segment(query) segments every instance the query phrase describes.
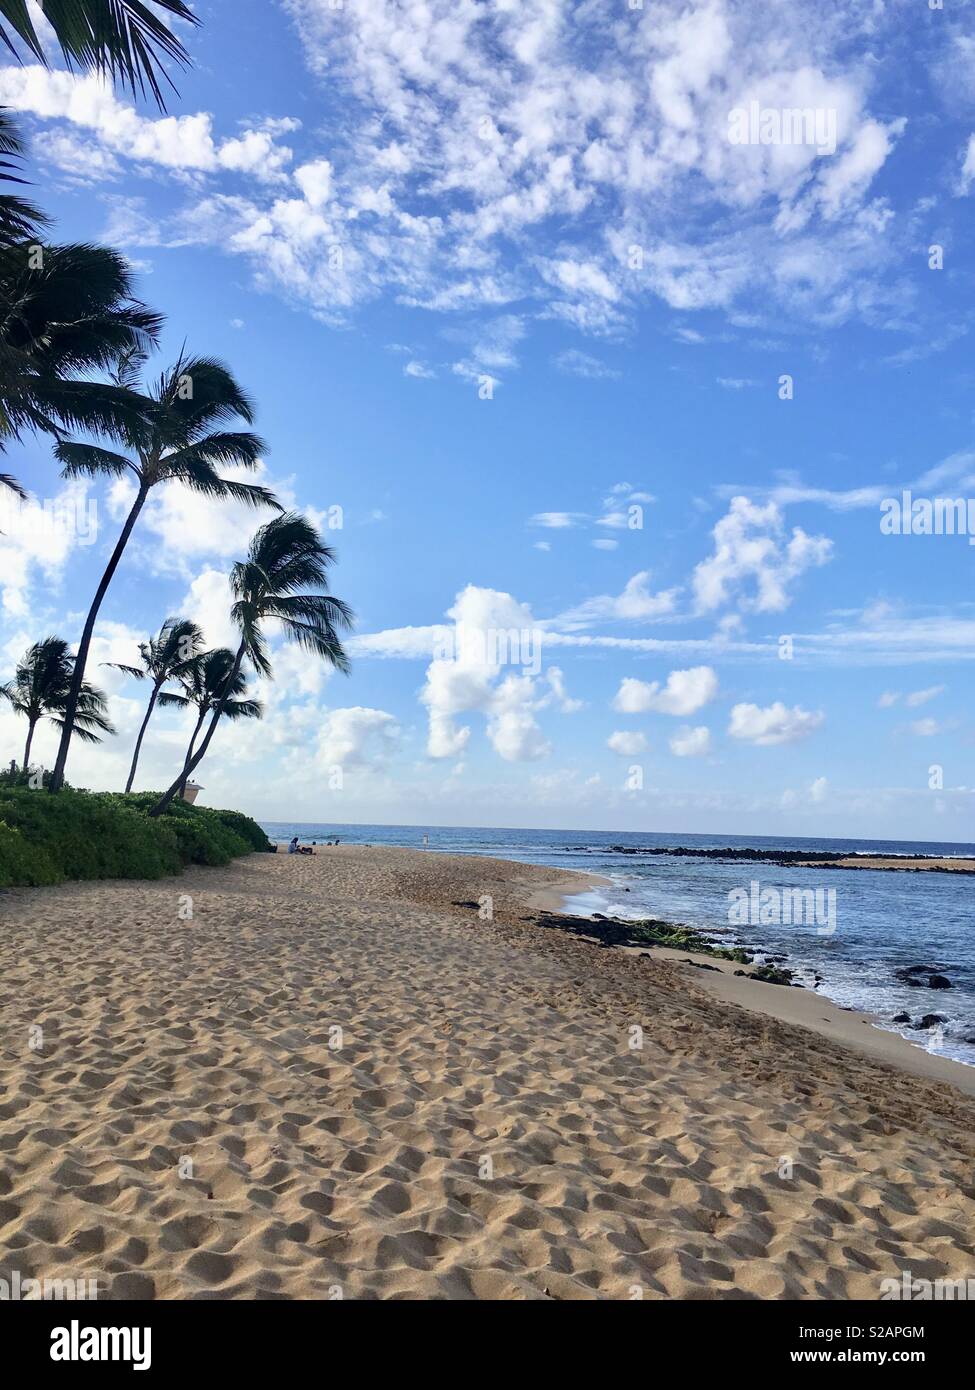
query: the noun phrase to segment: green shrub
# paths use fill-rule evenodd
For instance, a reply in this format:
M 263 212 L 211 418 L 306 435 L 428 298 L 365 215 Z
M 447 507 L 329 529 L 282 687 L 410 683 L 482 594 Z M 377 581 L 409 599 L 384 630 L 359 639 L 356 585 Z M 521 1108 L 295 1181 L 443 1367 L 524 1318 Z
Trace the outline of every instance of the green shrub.
M 56 795 L 17 786 L 0 785 L 0 887 L 55 883 L 67 879 L 155 879 L 179 872 L 185 864 L 221 865 L 268 844 L 266 836 L 250 818 L 233 811 L 221 812 L 175 800 L 162 816 L 150 819 L 148 812 L 159 796 L 153 792 L 130 795 L 63 790 Z
M 0 821 L 0 886 L 51 884 L 60 881 L 61 875 L 43 848 L 26 843 L 20 831 Z
M 274 847 L 266 834 L 254 820 L 239 812 L 231 810 L 215 810 L 211 813 L 218 818 L 225 826 L 246 842 L 251 849 L 262 852 L 273 852 Z

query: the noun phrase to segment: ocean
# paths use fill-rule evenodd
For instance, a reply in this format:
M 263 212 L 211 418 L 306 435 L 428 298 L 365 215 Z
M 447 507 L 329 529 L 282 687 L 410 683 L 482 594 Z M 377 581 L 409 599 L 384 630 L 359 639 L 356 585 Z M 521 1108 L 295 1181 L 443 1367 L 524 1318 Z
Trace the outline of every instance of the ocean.
M 567 905 L 568 912 L 633 918 L 652 917 L 693 926 L 728 945 L 739 945 L 755 952 L 757 960 L 783 956 L 798 981 L 841 1005 L 873 1013 L 881 1026 L 932 1052 L 975 1066 L 975 878 L 965 875 L 775 866 L 768 863 L 621 854 L 613 848 L 746 848 L 821 852 L 975 857 L 975 844 L 601 832 L 261 822 L 267 834 L 276 839 L 322 840 L 338 836 L 344 843 L 371 843 L 504 858 L 560 868 L 589 870 L 611 879 L 612 887 L 576 894 Z M 789 911 L 775 912 L 776 895 L 790 889 L 811 890 L 821 910 L 810 921 L 788 923 Z M 942 989 L 909 986 L 894 971 L 924 964 L 950 980 L 952 988 Z M 913 1027 L 926 1014 L 941 1014 L 946 1021 L 921 1031 Z M 772 906 L 756 915 L 749 908 L 756 898 Z M 910 1023 L 894 1023 L 898 1013 L 910 1014 Z

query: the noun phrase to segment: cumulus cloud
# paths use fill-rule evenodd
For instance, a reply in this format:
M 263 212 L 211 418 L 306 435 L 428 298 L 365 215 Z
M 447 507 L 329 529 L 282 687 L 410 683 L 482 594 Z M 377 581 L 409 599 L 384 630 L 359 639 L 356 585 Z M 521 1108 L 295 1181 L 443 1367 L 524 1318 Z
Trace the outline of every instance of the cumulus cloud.
M 607 745 L 613 752 L 626 756 L 635 756 L 645 751 L 648 746 L 645 735 L 641 732 L 615 731 L 607 738 Z
M 650 571 L 643 571 L 636 574 L 629 580 L 620 594 L 597 596 L 562 614 L 556 621 L 571 629 L 582 628 L 598 621 L 622 621 L 645 622 L 667 617 L 675 611 L 679 590 L 675 588 L 651 593 L 649 587 Z
M 361 767 L 386 758 L 395 750 L 400 736 L 400 728 L 394 716 L 387 712 L 367 707 L 357 706 L 330 710 L 325 717 L 318 740 L 317 754 L 319 766 L 347 768 Z
M 709 729 L 705 726 L 683 726 L 669 739 L 669 746 L 672 753 L 679 757 L 689 757 L 702 756 L 708 753 L 711 747 L 711 738 Z
M 545 758 L 552 748 L 537 722 L 536 714 L 553 702 L 566 713 L 579 706 L 567 696 L 561 671 L 557 667 L 541 677 L 542 632 L 527 607 L 505 592 L 469 585 L 457 597 L 447 615 L 454 627 L 439 629 L 420 698 L 429 713 L 427 752 L 434 758 L 457 757 L 469 746 L 471 726 L 457 724 L 457 715 L 474 710 L 485 715 L 488 740 L 501 758 L 512 763 Z
M 189 575 L 192 565 L 204 557 L 235 559 L 241 556 L 252 533 L 275 514 L 272 508 L 256 507 L 228 499 L 210 498 L 176 481 L 162 483 L 152 490 L 140 516 L 134 544 L 139 546 L 155 572 Z M 270 487 L 285 508 L 297 505 L 293 478 L 275 478 L 263 461 L 253 469 L 229 466 L 218 469 L 221 476 L 228 480 Z M 127 475 L 113 481 L 108 491 L 108 513 L 116 523 L 127 515 L 135 496 L 135 485 Z M 307 506 L 302 509 L 315 524 L 324 527 L 328 517 Z M 146 531 L 156 538 L 151 547 L 142 545 Z
M 810 735 L 824 723 L 825 713 L 807 711 L 798 706 L 789 709 L 781 702 L 776 702 L 765 709 L 752 703 L 737 703 L 731 710 L 728 732 L 732 737 L 761 746 L 770 746 L 796 742 Z
M 624 678 L 613 701 L 613 708 L 620 712 L 631 714 L 653 712 L 676 716 L 689 716 L 716 697 L 719 686 L 718 679 L 712 667 L 701 666 L 684 670 L 677 670 L 670 673 L 664 686 L 657 682 L 648 683 L 634 678 Z
M 760 612 L 779 612 L 787 608 L 791 600 L 789 586 L 808 569 L 827 563 L 832 556 L 832 542 L 824 536 L 812 537 L 797 526 L 786 539 L 782 514 L 776 504 L 756 505 L 743 495 L 732 499 L 728 513 L 713 528 L 714 549 L 712 555 L 695 566 L 692 583 L 697 607 L 700 612 L 711 611 L 737 598 L 743 608 Z

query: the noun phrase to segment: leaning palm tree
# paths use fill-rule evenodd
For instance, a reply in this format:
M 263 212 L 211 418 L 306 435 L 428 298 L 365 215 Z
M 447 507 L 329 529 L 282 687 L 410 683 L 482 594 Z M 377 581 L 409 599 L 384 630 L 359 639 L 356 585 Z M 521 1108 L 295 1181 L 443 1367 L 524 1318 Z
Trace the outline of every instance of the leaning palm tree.
M 23 759 L 23 770 L 28 771 L 34 732 L 39 722 L 45 718 L 58 727 L 63 727 L 65 708 L 75 662 L 64 639 L 52 636 L 31 646 L 18 663 L 14 679 L 0 686 L 0 698 L 10 703 L 16 713 L 23 715 L 29 723 Z M 106 698 L 102 691 L 86 682 L 82 682 L 74 722 L 74 734 L 84 742 L 100 742 L 100 734 L 114 734 L 115 730 L 107 716 Z
M 190 620 L 168 617 L 156 636 L 139 645 L 142 667 L 129 666 L 119 663 L 102 663 L 122 671 L 138 680 L 148 679 L 151 683 L 148 705 L 137 736 L 130 769 L 125 787 L 126 794 L 130 791 L 135 777 L 144 736 L 153 712 L 161 696 L 163 686 L 170 680 L 182 678 L 200 656 L 203 643 L 203 634 L 199 627 Z
M 142 397 L 143 408 L 125 432 L 126 454 L 91 444 L 59 441 L 53 451 L 63 466 L 62 476 L 133 476 L 136 492 L 120 534 L 98 586 L 80 640 L 72 694 L 66 712 L 66 725 L 49 788 L 56 792 L 63 780 L 76 694 L 82 680 L 98 612 L 140 514 L 153 487 L 177 481 L 210 498 L 231 499 L 255 506 L 281 508 L 268 488 L 219 476 L 217 466 L 256 467 L 266 446 L 255 433 L 226 428 L 239 418 L 248 424 L 253 421 L 254 406 L 226 366 L 212 358 L 181 356 Z M 121 361 L 114 376 L 121 389 L 135 391 L 145 359 L 145 353 L 133 352 Z
M 230 679 L 235 663 L 235 653 L 226 647 L 202 652 L 178 677 L 183 694 L 162 690 L 159 699 L 160 706 L 186 709 L 192 707 L 196 710 L 196 720 L 184 760 L 183 774 L 179 792 L 184 792 L 197 738 L 206 717 L 220 704 L 221 718 L 231 720 L 263 717 L 263 706 L 260 700 L 246 697 L 247 676 L 239 669 L 234 679 Z
M 137 87 L 144 93 L 147 84 L 160 107 L 164 107 L 158 76 L 173 85 L 160 63 L 167 58 L 182 67 L 189 61 L 185 48 L 152 7 L 193 25 L 201 22 L 182 0 L 93 0 L 40 0 L 40 10 L 53 30 L 67 65 L 105 74 L 132 90 L 134 96 Z M 46 63 L 46 56 L 25 0 L 0 0 L 0 39 L 15 57 L 19 56 L 13 40 L 19 38 L 33 56 Z
M 335 668 L 348 673 L 349 662 L 338 635 L 338 629 L 350 629 L 354 617 L 348 605 L 328 593 L 327 569 L 336 560 L 333 550 L 324 544 L 317 530 L 300 514 L 293 512 L 281 514 L 260 528 L 251 540 L 246 561 L 235 564 L 231 573 L 231 587 L 235 600 L 230 613 L 240 632 L 240 641 L 228 679 L 228 689 L 240 672 L 245 659 L 261 677 L 273 677 L 263 625 L 270 619 L 277 622 L 285 637 L 310 651 Z M 160 815 L 204 757 L 224 709 L 222 697 L 213 707 L 204 739 L 177 778 L 149 814 Z

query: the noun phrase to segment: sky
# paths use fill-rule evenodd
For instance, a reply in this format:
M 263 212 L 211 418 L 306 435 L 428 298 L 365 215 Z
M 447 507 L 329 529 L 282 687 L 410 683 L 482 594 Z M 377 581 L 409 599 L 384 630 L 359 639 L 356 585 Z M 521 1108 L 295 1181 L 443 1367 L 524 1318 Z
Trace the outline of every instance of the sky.
M 675 0 L 239 0 L 195 5 L 202 26 L 182 32 L 193 59 L 165 113 L 87 77 L 10 61 L 0 71 L 0 97 L 31 139 L 28 174 L 61 239 L 115 244 L 132 261 L 139 295 L 167 317 L 154 372 L 187 348 L 223 358 L 258 402 L 257 428 L 271 446 L 255 478 L 316 521 L 338 553 L 331 586 L 357 613 L 347 678 L 272 636 L 274 681 L 251 682 L 265 719 L 220 728 L 199 775 L 202 803 L 237 807 L 265 819 L 972 841 L 975 837 L 974 500 L 952 534 L 937 522 L 937 499 L 975 499 L 975 374 L 969 328 L 975 294 L 975 5 L 964 2 Z M 117 738 L 70 753 L 68 781 L 99 790 L 123 785 L 147 691 L 102 662 L 135 662 L 139 644 L 171 613 L 199 621 L 212 645 L 233 643 L 226 576 L 262 516 L 169 486 L 152 496 L 101 611 L 89 675 L 108 692 Z M 10 447 L 4 467 L 77 524 L 59 529 L 20 513 L 0 525 L 0 680 L 32 641 L 53 632 L 75 640 L 127 507 L 125 484 L 65 484 L 43 438 Z M 189 737 L 184 717 L 164 710 L 152 722 L 135 787 L 168 785 Z M 0 709 L 0 752 L 19 756 L 25 726 Z M 54 731 L 38 735 L 34 757 L 50 766 Z

